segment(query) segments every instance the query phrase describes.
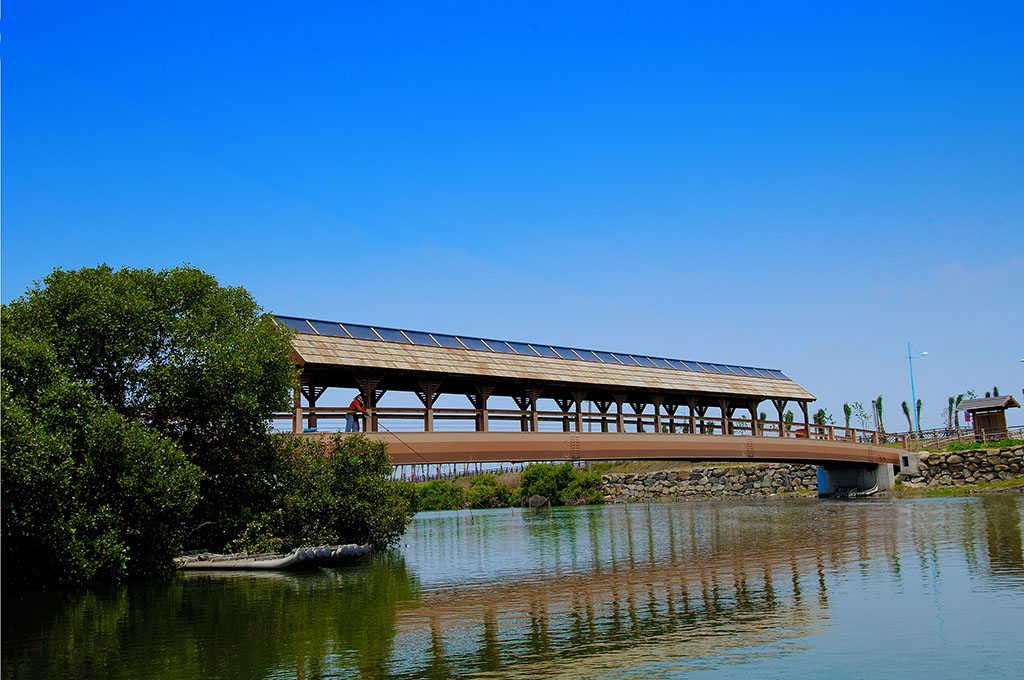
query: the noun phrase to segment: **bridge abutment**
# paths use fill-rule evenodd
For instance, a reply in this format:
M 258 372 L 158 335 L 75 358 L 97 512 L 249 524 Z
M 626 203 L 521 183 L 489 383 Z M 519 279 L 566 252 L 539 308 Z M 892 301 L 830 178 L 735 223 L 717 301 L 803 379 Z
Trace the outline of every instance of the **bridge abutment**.
M 818 492 L 820 497 L 838 497 L 862 495 L 876 491 L 887 491 L 892 489 L 896 481 L 892 464 L 858 463 L 834 463 L 820 466 L 817 470 Z

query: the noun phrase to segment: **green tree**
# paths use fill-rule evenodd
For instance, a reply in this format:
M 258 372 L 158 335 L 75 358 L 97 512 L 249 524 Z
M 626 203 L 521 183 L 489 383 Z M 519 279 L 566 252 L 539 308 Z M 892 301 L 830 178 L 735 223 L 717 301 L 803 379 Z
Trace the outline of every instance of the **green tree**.
M 466 499 L 469 506 L 475 508 L 495 508 L 508 507 L 518 500 L 512 489 L 505 484 L 499 482 L 494 474 L 485 474 L 475 477 L 472 481 Z
M 923 404 L 922 399 L 918 399 L 916 403 L 916 416 L 917 430 L 920 435 L 921 430 L 920 425 L 922 406 Z
M 453 510 L 463 508 L 466 500 L 466 494 L 463 489 L 445 480 L 439 479 L 416 485 L 416 508 L 421 511 Z
M 280 435 L 283 452 L 277 493 L 268 508 L 250 521 L 242 536 L 232 544 L 232 548 L 245 551 L 288 550 L 302 545 L 367 544 L 379 549 L 395 544 L 403 533 L 415 509 L 410 484 L 391 479 L 393 468 L 386 443 L 370 441 L 361 435 L 337 433 L 329 439 L 301 440 L 290 435 Z
M 866 429 L 872 422 L 872 416 L 867 411 L 863 403 L 858 401 L 852 404 L 852 411 L 855 418 L 856 418 L 861 429 Z
M 850 427 L 851 417 L 853 413 L 853 410 L 849 403 L 844 403 L 843 408 L 845 419 L 845 426 L 848 430 Z
M 8 532 L 27 531 L 39 542 L 60 540 L 32 526 L 46 521 L 25 495 L 33 493 L 38 481 L 28 470 L 55 464 L 69 499 L 64 512 L 96 513 L 107 525 L 116 526 L 147 500 L 128 493 L 125 504 L 93 509 L 74 489 L 93 488 L 108 493 L 113 480 L 139 490 L 152 487 L 157 499 L 168 493 L 175 499 L 167 512 L 183 525 L 204 530 L 191 536 L 216 549 L 237 533 L 258 507 L 264 507 L 274 496 L 281 457 L 270 436 L 268 417 L 286 405 L 297 373 L 289 358 L 289 334 L 263 313 L 244 289 L 219 286 L 213 277 L 189 266 L 160 271 L 127 268 L 115 271 L 106 265 L 74 271 L 56 270 L 2 310 L 4 412 L 25 419 L 3 443 L 3 509 L 21 507 L 17 528 L 4 520 L 4 567 L 26 556 L 14 553 Z M 122 568 L 79 569 L 71 579 L 133 574 L 147 559 L 131 548 L 139 541 L 176 536 L 177 530 L 139 527 L 130 531 L 138 538 L 119 542 L 98 527 L 92 535 L 93 547 L 124 555 Z M 141 451 L 149 451 L 159 463 L 148 470 L 135 468 Z M 202 469 L 199 500 L 187 486 L 196 477 L 192 464 Z M 130 472 L 108 462 L 103 455 L 122 462 Z M 105 432 L 111 444 L 105 445 L 93 432 Z M 26 434 L 35 426 L 46 436 Z
M 3 369 L 0 385 L 2 392 L 2 534 L 3 579 L 7 584 L 29 582 L 47 585 L 66 585 L 97 581 L 109 581 L 167 570 L 184 537 L 184 522 L 198 501 L 201 472 L 170 439 L 116 412 L 96 399 L 85 383 L 71 380 L 48 345 L 25 337 L 7 323 L 7 308 L 3 308 Z
M 904 400 L 901 405 L 902 405 L 902 409 L 907 421 L 908 425 L 908 432 L 912 432 L 914 429 L 911 416 L 910 409 L 907 402 Z
M 521 497 L 526 499 L 536 495 L 547 498 L 555 505 L 577 505 L 604 502 L 600 492 L 601 480 L 599 474 L 582 472 L 569 462 L 557 465 L 547 464 L 529 464 L 521 475 Z

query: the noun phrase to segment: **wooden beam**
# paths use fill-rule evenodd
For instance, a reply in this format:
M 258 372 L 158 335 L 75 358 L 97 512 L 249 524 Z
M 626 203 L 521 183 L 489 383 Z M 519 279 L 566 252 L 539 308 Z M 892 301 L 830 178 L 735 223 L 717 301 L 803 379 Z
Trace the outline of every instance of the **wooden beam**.
M 476 422 L 476 431 L 486 432 L 489 431 L 489 419 L 487 407 L 487 401 L 489 397 L 494 391 L 494 387 L 487 385 L 477 385 L 474 393 L 467 393 L 466 396 L 478 411 Z
M 624 431 L 624 424 L 623 411 L 622 407 L 627 395 L 620 393 L 614 393 L 612 397 L 616 404 L 616 431 L 620 433 Z
M 608 421 L 606 417 L 612 402 L 608 401 L 592 401 L 598 409 L 601 416 L 600 420 L 601 428 L 601 432 L 608 432 L 609 430 Z
M 308 415 L 308 427 L 315 430 L 317 427 L 316 403 L 319 397 L 326 391 L 327 387 L 317 387 L 310 385 L 305 385 L 301 388 L 304 396 L 306 396 L 310 411 Z
M 568 414 L 572 407 L 574 402 L 574 399 L 562 398 L 555 398 L 556 403 L 563 414 L 562 421 L 562 431 L 567 432 L 571 431 Z
M 642 413 L 646 406 L 646 402 L 630 402 L 630 405 L 637 417 L 636 420 L 637 432 L 643 432 L 643 418 Z
M 430 432 L 434 431 L 434 414 L 433 407 L 437 399 L 440 395 L 440 382 L 418 382 L 419 389 L 416 393 L 419 398 L 424 405 L 425 409 L 424 425 L 425 431 Z
M 543 393 L 543 388 L 526 387 L 524 391 L 531 401 L 530 418 L 531 431 L 536 433 L 539 429 L 539 421 L 537 409 L 537 402 Z
M 378 431 L 378 425 L 376 416 L 374 412 L 380 398 L 387 390 L 378 390 L 377 387 L 380 383 L 379 379 L 367 377 L 362 377 L 355 380 L 363 396 L 363 400 L 366 411 L 364 430 L 368 432 L 374 432 Z
M 522 396 L 513 396 L 513 399 L 519 409 L 524 412 L 528 411 L 532 400 L 529 396 L 524 395 Z M 520 419 L 521 431 L 525 432 L 529 431 L 530 423 L 530 418 L 528 414 L 524 413 Z
M 664 404 L 664 408 L 666 413 L 670 416 L 669 427 L 669 433 L 676 433 L 676 428 L 675 415 L 679 407 L 679 404 Z
M 300 434 L 303 430 L 303 425 L 302 427 L 303 418 L 301 402 L 301 388 L 297 387 L 294 391 L 293 418 L 293 434 Z
M 587 393 L 583 391 L 573 391 L 571 395 L 575 404 L 575 432 L 583 432 L 582 410 L 581 409 L 582 401 L 586 399 Z

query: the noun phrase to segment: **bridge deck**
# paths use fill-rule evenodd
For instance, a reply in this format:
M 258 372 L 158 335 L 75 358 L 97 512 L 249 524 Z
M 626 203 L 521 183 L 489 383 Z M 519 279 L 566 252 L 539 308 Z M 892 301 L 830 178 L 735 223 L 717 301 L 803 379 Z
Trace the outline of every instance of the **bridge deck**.
M 395 465 L 488 462 L 618 460 L 701 460 L 777 462 L 819 464 L 832 462 L 855 463 L 898 464 L 901 447 L 789 437 L 768 437 L 639 433 L 453 432 L 373 432 L 365 434 L 370 439 L 387 442 Z M 308 437 L 325 436 L 325 433 L 309 433 Z

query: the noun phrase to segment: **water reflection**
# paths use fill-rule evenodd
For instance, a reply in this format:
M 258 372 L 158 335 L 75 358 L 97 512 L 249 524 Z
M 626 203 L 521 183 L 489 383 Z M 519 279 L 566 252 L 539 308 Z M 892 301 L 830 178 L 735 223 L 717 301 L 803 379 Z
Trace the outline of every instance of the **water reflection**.
M 552 512 L 497 511 L 424 514 L 417 518 L 399 551 L 347 568 L 292 575 L 194 575 L 102 593 L 46 596 L 4 593 L 3 677 L 334 678 L 567 677 L 677 677 L 695 669 L 719 669 L 815 654 L 834 628 L 860 616 L 863 628 L 841 630 L 852 646 L 872 635 L 885 641 L 886 603 L 896 602 L 895 613 L 925 612 L 911 623 L 941 641 L 954 621 L 983 630 L 992 617 L 1024 617 L 1014 602 L 1024 601 L 1023 500 L 1018 495 L 977 498 L 841 502 L 803 501 L 671 504 L 557 509 Z M 980 619 L 972 623 L 969 611 L 991 591 Z
M 397 602 L 411 598 L 415 584 L 402 559 L 393 557 L 353 568 L 294 574 L 190 574 L 175 577 L 165 583 L 125 587 L 110 592 L 41 596 L 4 594 L 3 677 L 78 678 L 205 678 L 328 677 L 338 665 L 348 667 L 366 677 L 382 677 L 394 641 Z

